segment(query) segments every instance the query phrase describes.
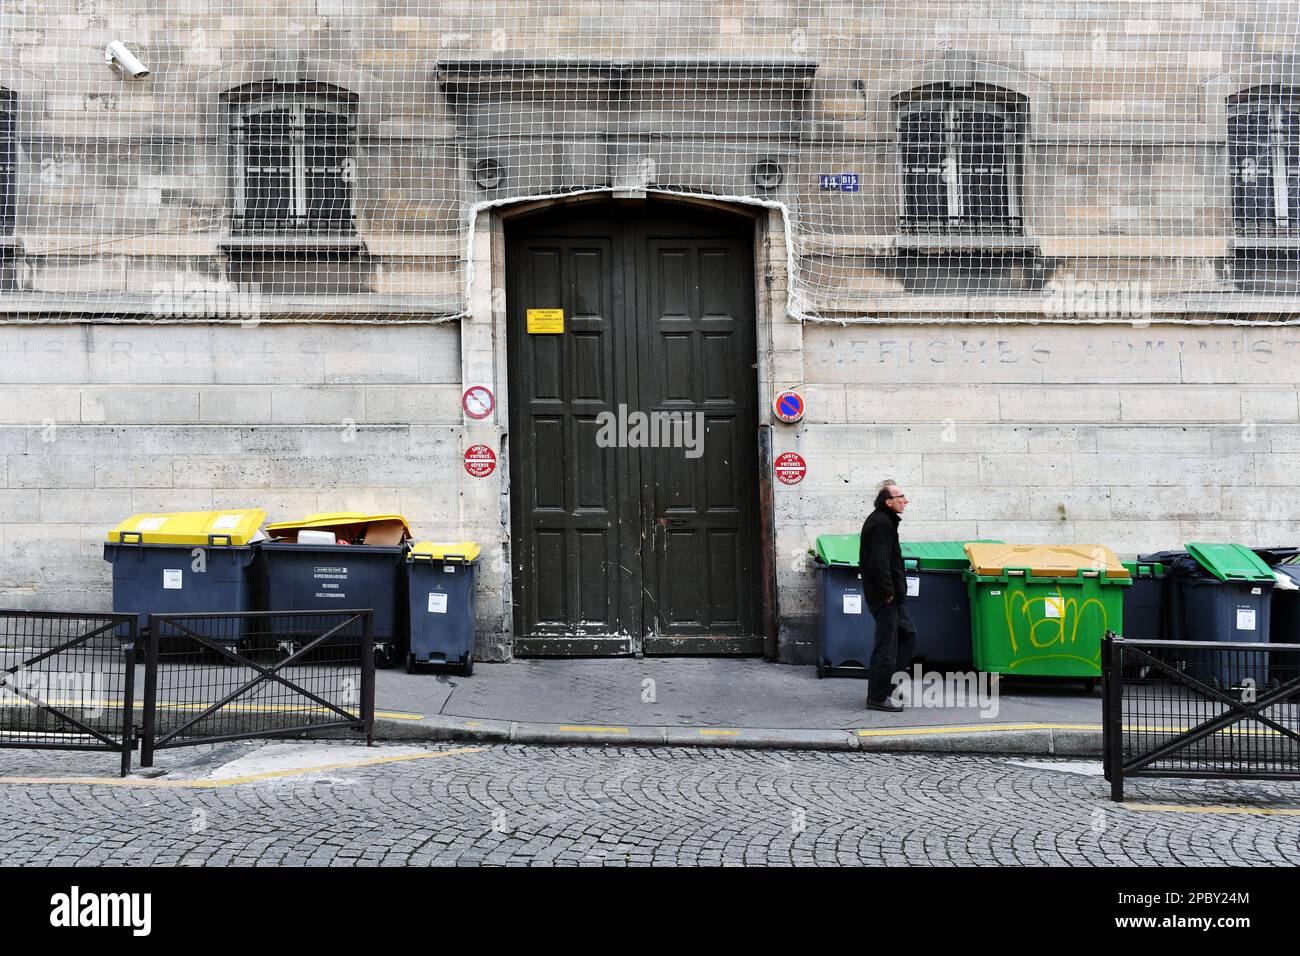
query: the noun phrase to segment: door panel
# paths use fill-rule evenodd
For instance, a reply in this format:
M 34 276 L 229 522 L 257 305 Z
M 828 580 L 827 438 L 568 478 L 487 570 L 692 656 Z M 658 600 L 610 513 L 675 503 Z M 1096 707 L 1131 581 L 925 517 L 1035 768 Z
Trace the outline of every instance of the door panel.
M 643 563 L 658 599 L 647 611 L 645 650 L 651 653 L 707 653 L 715 649 L 759 651 L 757 532 L 756 382 L 751 242 L 703 228 L 685 232 L 677 222 L 647 222 L 639 289 L 642 369 L 665 371 L 640 380 L 643 409 L 691 416 L 704 435 L 699 449 L 649 449 L 643 496 L 652 504 L 656 545 Z
M 512 515 L 515 565 L 512 576 L 516 595 L 523 598 L 517 620 L 521 637 L 563 638 L 583 631 L 598 639 L 627 634 L 618 579 L 610 570 L 619 566 L 619 494 L 614 475 L 617 449 L 599 448 L 595 440 L 597 414 L 614 408 L 615 384 L 622 362 L 616 353 L 614 284 L 618 274 L 613 237 L 607 224 L 595 222 L 568 235 L 532 238 L 513 246 L 508 258 L 511 309 L 509 336 Z M 562 308 L 565 314 L 565 332 L 558 335 L 529 335 L 525 329 L 528 308 Z
M 507 236 L 509 407 L 516 647 L 517 654 L 618 653 L 641 649 L 651 653 L 756 653 L 761 650 L 758 573 L 757 430 L 751 224 L 746 220 L 648 205 L 636 209 L 609 205 L 575 214 L 570 210 L 511 223 Z M 525 328 L 527 308 L 564 308 L 563 335 L 530 335 Z M 604 411 L 629 428 L 615 447 L 600 448 L 597 440 Z

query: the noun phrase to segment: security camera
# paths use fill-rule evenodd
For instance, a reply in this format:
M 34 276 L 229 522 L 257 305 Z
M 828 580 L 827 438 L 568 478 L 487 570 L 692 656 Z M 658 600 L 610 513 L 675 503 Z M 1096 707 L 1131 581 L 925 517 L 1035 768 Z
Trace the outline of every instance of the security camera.
M 106 63 L 132 78 L 139 79 L 150 75 L 150 71 L 125 44 L 116 40 L 109 43 L 105 48 L 104 55 Z

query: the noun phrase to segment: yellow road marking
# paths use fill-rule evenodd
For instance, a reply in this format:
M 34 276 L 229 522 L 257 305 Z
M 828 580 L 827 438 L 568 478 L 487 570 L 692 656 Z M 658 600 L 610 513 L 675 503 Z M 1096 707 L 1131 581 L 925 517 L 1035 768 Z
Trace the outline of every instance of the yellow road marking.
M 231 702 L 222 708 L 221 712 L 260 713 L 317 713 L 330 714 L 335 713 L 319 705 L 265 704 Z M 24 699 L 9 701 L 0 699 L 0 706 L 38 707 L 42 705 L 60 707 L 122 709 L 122 700 L 48 700 L 37 704 Z M 159 703 L 158 710 L 191 711 L 201 711 L 213 706 L 213 703 Z M 425 718 L 420 713 L 376 710 L 375 716 L 389 719 L 419 721 Z M 143 701 L 135 701 L 135 710 L 143 709 Z M 339 705 L 345 709 L 347 705 Z
M 957 733 L 962 732 L 991 732 L 1029 730 L 1073 730 L 1099 732 L 1104 728 L 1099 724 L 1031 723 L 1012 724 L 946 726 L 874 729 L 861 729 L 853 732 L 862 737 Z M 1144 732 L 1170 734 L 1186 732 L 1189 728 L 1181 726 L 1126 725 L 1122 728 L 1126 732 Z M 1275 736 L 1278 732 L 1270 728 L 1251 729 L 1235 725 L 1231 725 L 1216 732 L 1216 736 L 1225 734 Z
M 630 733 L 630 728 L 626 727 L 610 727 L 594 726 L 572 725 L 563 725 L 558 728 L 563 732 L 581 733 L 584 732 L 599 733 L 626 734 Z
M 418 713 L 375 710 L 375 716 L 391 719 L 417 721 L 424 719 L 424 715 Z
M 698 730 L 699 735 L 720 736 L 737 736 L 741 734 L 741 730 L 728 729 L 704 728 Z
M 1211 806 L 1183 806 L 1156 804 L 1144 804 L 1124 803 L 1117 806 L 1125 809 L 1143 811 L 1159 811 L 1189 813 L 1216 814 L 1288 815 L 1300 815 L 1300 808 L 1277 808 L 1215 805 Z
M 1101 724 L 1073 724 L 1025 723 L 1015 724 L 953 726 L 921 727 L 878 729 L 861 729 L 854 732 L 861 737 L 876 737 L 909 735 L 1032 730 L 1047 730 L 1051 729 L 1101 731 Z
M 361 768 L 391 763 L 455 756 L 482 752 L 487 748 L 467 747 L 426 753 L 380 757 L 308 767 L 265 772 L 220 780 L 181 780 L 78 777 L 38 777 L 22 776 L 0 777 L 0 785 L 84 785 L 181 789 L 217 788 L 267 780 L 296 776 L 323 771 Z

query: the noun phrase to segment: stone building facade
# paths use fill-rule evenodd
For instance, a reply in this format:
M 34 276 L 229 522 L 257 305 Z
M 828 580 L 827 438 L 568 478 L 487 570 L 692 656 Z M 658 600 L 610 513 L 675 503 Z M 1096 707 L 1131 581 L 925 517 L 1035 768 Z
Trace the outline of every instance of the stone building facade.
M 582 651 L 575 642 L 520 641 L 522 510 L 512 497 L 519 383 L 509 347 L 525 308 L 508 259 L 533 222 L 565 223 L 600 214 L 744 222 L 750 354 L 726 353 L 733 368 L 753 369 L 745 421 L 758 457 L 738 475 L 754 546 L 738 573 L 754 641 L 720 641 L 716 648 L 806 661 L 816 606 L 806 553 L 819 533 L 856 531 L 879 478 L 895 477 L 911 494 L 907 538 L 1103 543 L 1128 554 L 1208 539 L 1273 544 L 1300 538 L 1300 328 L 1295 321 L 1300 230 L 1300 10 L 1279 2 L 940 2 L 671 2 L 328 0 L 12 0 L 0 13 L 0 605 L 84 609 L 110 605 L 103 533 L 131 513 L 261 506 L 280 519 L 334 510 L 401 511 L 421 537 L 480 540 L 485 550 L 478 596 L 480 657 Z M 599 654 L 650 650 L 651 610 L 633 632 L 582 609 L 594 577 L 619 571 L 578 547 L 555 553 L 574 564 L 570 637 L 602 637 Z M 117 38 L 137 52 L 151 75 L 133 80 L 104 63 L 104 46 Z M 777 422 L 770 403 L 784 388 L 800 389 L 808 410 L 798 425 Z M 483 420 L 465 414 L 461 393 L 474 384 L 493 389 L 497 409 Z M 771 462 L 788 451 L 808 462 L 801 483 L 774 481 Z M 467 447 L 493 448 L 499 467 L 481 479 L 463 467 Z M 617 269 L 601 276 L 616 301 L 634 298 Z M 722 561 L 706 548 L 693 559 L 706 571 Z M 706 625 L 684 651 L 709 651 Z M 707 405 L 709 370 L 694 373 Z M 656 584 L 631 576 L 653 602 Z

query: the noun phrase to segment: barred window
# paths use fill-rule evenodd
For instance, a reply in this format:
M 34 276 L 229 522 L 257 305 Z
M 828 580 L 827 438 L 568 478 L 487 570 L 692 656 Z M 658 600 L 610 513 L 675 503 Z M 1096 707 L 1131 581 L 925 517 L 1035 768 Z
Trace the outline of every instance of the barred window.
M 16 199 L 15 174 L 16 139 L 13 94 L 0 88 L 0 235 L 8 235 L 14 232 Z
M 898 119 L 901 201 L 900 225 L 903 231 L 1006 234 L 1019 231 L 1021 224 L 1019 201 L 1019 134 L 1018 111 L 1012 106 L 975 97 L 925 94 L 900 106 Z
M 311 232 L 350 232 L 354 231 L 355 133 L 355 112 L 350 102 L 272 96 L 237 108 L 233 121 L 233 140 L 236 146 L 235 230 L 244 233 Z
M 1255 88 L 1235 98 L 1229 114 L 1229 153 L 1231 168 L 1234 221 L 1239 234 L 1249 236 L 1300 235 L 1300 102 L 1287 87 Z

